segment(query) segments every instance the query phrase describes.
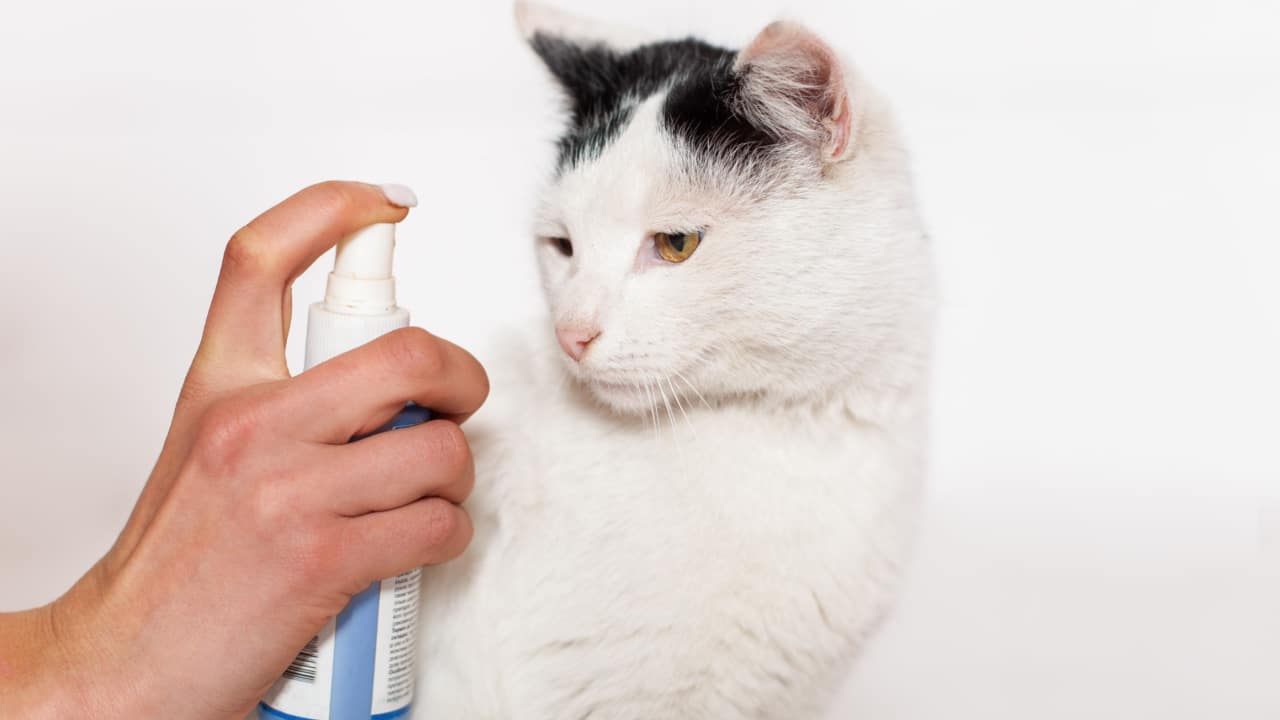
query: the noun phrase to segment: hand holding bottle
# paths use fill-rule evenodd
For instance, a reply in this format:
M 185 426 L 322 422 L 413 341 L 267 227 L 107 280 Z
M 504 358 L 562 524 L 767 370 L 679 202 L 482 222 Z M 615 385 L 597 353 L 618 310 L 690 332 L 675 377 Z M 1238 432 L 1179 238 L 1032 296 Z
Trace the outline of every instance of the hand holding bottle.
M 329 181 L 304 190 L 252 221 L 229 241 L 199 350 L 184 383 L 161 455 L 126 526 L 111 551 L 62 597 L 46 607 L 0 617 L 0 715 L 28 718 L 99 717 L 242 718 L 317 630 L 374 580 L 453 558 L 463 551 L 472 536 L 469 518 L 459 505 L 471 490 L 475 470 L 459 424 L 480 406 L 489 390 L 484 371 L 469 353 L 416 327 L 395 331 L 290 378 L 283 354 L 291 310 L 290 286 L 297 276 L 338 240 L 363 226 L 402 220 L 413 200 L 406 188 Z M 407 400 L 433 409 L 439 419 L 347 445 L 351 438 L 372 432 L 402 410 Z

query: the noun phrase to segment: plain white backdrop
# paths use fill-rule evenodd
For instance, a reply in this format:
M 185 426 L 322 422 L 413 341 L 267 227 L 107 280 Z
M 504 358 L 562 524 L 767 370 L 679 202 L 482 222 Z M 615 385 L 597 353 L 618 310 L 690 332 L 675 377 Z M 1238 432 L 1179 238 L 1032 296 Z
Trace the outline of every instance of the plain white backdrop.
M 1280 718 L 1280 464 L 1280 140 L 1280 6 L 1261 0 L 1203 2 L 944 0 L 565 2 L 561 5 L 660 32 L 691 33 L 738 47 L 777 15 L 807 22 L 853 59 L 894 99 L 913 149 L 924 213 L 936 241 L 944 290 L 939 341 L 932 490 L 918 562 L 900 607 L 863 660 L 831 717 L 883 720 L 1073 718 Z M 409 183 L 424 201 L 403 225 L 397 262 L 402 300 L 421 325 L 479 351 L 539 302 L 527 229 L 533 191 L 549 166 L 558 120 L 553 87 L 515 35 L 508 2 L 101 2 L 70 0 L 0 5 L 0 597 L 0 610 L 49 602 L 110 546 L 151 466 L 200 328 L 226 237 L 252 216 L 305 184 L 332 177 Z M 320 270 L 297 282 L 294 328 L 322 289 Z M 291 365 L 300 367 L 300 344 L 290 343 Z

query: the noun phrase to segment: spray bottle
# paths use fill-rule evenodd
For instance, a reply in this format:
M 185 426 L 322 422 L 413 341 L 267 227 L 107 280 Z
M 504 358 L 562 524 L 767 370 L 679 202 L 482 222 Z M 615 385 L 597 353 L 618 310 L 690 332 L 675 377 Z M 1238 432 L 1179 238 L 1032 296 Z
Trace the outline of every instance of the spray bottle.
M 299 652 L 296 658 L 259 704 L 259 716 L 265 720 L 385 720 L 408 716 L 412 703 L 420 569 L 376 582 L 355 596 L 347 607 Z M 385 333 L 409 325 L 409 311 L 396 305 L 392 260 L 395 241 L 395 224 L 372 224 L 338 243 L 333 271 L 329 275 L 324 301 L 310 306 L 306 342 L 305 366 L 306 370 L 330 358 L 368 342 Z M 379 432 L 417 425 L 430 419 L 429 410 L 410 404 Z

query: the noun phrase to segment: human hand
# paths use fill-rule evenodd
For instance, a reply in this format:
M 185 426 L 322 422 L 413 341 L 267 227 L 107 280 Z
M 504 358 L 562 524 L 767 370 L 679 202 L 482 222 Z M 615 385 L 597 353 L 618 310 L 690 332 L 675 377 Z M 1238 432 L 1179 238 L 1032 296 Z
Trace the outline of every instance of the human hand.
M 200 345 L 179 397 L 169 433 L 150 478 L 116 544 L 69 592 L 45 608 L 0 616 L 0 705 L 6 717 L 95 717 L 243 718 L 308 640 L 358 592 L 375 580 L 452 558 L 464 551 L 473 530 L 461 503 L 471 490 L 475 469 L 459 424 L 480 406 L 489 390 L 483 369 L 469 353 L 416 327 L 396 331 L 291 378 L 283 355 L 291 311 L 291 282 L 341 237 L 369 224 L 401 221 L 408 212 L 373 185 L 328 181 L 303 190 L 253 221 L 230 239 Z M 380 427 L 410 400 L 434 410 L 440 419 L 347 444 L 350 439 Z

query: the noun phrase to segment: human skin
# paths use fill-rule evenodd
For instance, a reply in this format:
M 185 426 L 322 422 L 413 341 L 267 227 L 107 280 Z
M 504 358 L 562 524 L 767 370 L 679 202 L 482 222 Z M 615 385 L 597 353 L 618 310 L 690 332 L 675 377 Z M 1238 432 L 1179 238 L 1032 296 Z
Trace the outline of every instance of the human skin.
M 0 616 L 0 717 L 162 717 L 206 720 L 244 718 L 305 643 L 358 592 L 380 578 L 459 556 L 472 536 L 471 522 L 461 506 L 474 482 L 474 466 L 460 423 L 480 406 L 489 390 L 484 370 L 469 353 L 416 327 L 398 330 L 291 378 L 283 355 L 291 311 L 291 284 L 311 263 L 342 237 L 368 224 L 402 221 L 412 193 L 352 182 L 327 182 L 307 188 L 253 220 L 229 240 L 201 342 L 180 392 L 168 436 L 140 498 L 114 546 L 66 593 L 48 606 Z M 349 443 L 350 439 L 380 427 L 410 400 L 435 410 L 438 420 Z

